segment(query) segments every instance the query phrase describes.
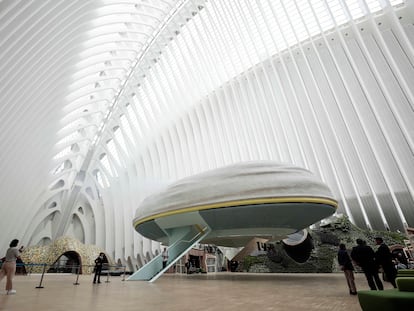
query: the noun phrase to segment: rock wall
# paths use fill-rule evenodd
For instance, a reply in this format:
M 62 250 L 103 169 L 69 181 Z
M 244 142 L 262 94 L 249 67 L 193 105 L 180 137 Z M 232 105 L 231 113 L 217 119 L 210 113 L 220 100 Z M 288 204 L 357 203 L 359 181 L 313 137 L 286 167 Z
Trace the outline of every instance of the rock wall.
M 65 236 L 57 239 L 50 244 L 45 246 L 31 246 L 26 248 L 21 254 L 21 258 L 25 264 L 46 264 L 47 267 L 55 263 L 64 253 L 72 251 L 80 255 L 80 263 L 82 266 L 82 273 L 90 274 L 93 271 L 94 261 L 98 256 L 100 252 L 106 252 L 94 245 L 86 245 L 75 239 L 74 238 Z M 27 265 L 26 269 L 34 273 L 41 273 L 43 269 L 43 266 L 32 266 Z M 110 265 L 111 263 L 109 257 L 107 256 Z
M 323 273 L 338 272 L 340 271 L 336 260 L 339 243 L 344 243 L 349 250 L 356 245 L 355 239 L 360 238 L 364 240 L 375 250 L 376 248 L 374 238 L 377 236 L 381 236 L 389 247 L 396 244 L 403 244 L 403 240 L 407 238 L 405 235 L 395 232 L 375 231 L 363 230 L 353 225 L 345 215 L 338 218 L 334 218 L 327 224 L 323 226 L 319 226 L 313 230 L 308 229 L 313 239 L 314 248 L 308 261 L 301 264 L 296 262 L 289 257 L 284 250 L 281 242 L 273 243 L 274 251 L 271 255 L 247 256 L 242 260 L 242 270 L 250 272 L 297 273 L 315 273 L 319 272 Z

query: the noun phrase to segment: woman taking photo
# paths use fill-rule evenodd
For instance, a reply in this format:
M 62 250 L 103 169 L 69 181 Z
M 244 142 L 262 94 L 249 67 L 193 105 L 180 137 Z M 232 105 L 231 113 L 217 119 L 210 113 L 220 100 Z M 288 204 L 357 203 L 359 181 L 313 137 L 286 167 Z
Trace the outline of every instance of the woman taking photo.
M 21 257 L 18 256 L 20 256 L 20 252 L 22 252 L 23 246 L 18 249 L 17 246 L 19 242 L 19 240 L 16 239 L 12 240 L 9 246 L 10 246 L 6 253 L 6 255 L 0 271 L 0 282 L 6 275 L 7 277 L 6 288 L 6 294 L 10 295 L 15 294 L 16 294 L 16 290 L 13 289 L 12 282 L 16 269 L 16 260 Z

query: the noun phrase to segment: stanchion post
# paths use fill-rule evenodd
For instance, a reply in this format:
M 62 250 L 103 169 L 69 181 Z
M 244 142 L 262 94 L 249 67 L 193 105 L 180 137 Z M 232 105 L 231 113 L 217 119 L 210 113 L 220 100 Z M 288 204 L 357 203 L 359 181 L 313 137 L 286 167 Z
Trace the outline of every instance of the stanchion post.
M 126 270 L 126 266 L 122 267 L 124 268 L 123 271 L 123 277 L 122 281 L 125 281 Z
M 33 264 L 29 262 L 28 264 L 30 268 L 28 270 L 27 274 L 30 275 L 32 271 L 33 265 Z
M 111 282 L 109 280 L 109 273 L 110 267 L 108 264 L 107 269 L 107 278 L 105 282 L 107 283 Z
M 78 279 L 79 281 L 80 267 L 82 266 L 78 265 L 77 268 L 77 275 L 75 283 L 72 284 L 75 285 L 79 285 Z
M 42 285 L 42 283 L 44 276 L 46 268 L 46 264 L 43 264 L 43 269 L 39 285 L 35 288 L 44 288 Z

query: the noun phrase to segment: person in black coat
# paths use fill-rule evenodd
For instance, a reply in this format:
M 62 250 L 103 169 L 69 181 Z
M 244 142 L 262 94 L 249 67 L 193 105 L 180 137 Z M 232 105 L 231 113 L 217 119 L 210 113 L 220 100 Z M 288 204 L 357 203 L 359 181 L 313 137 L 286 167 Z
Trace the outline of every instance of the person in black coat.
M 378 248 L 375 253 L 375 257 L 376 263 L 382 267 L 385 277 L 384 279 L 392 284 L 394 288 L 397 288 L 395 280 L 396 279 L 397 271 L 394 264 L 390 250 L 381 237 L 376 237 L 375 240 L 376 244 L 380 246 Z
M 383 285 L 378 275 L 378 267 L 375 261 L 375 254 L 373 249 L 369 246 L 361 239 L 356 239 L 357 246 L 353 247 L 351 253 L 351 257 L 356 264 L 361 267 L 364 273 L 367 280 L 369 286 L 371 290 L 383 290 Z
M 93 283 L 101 283 L 100 280 L 103 264 L 107 262 L 105 254 L 101 252 L 97 258 L 95 260 L 95 273 Z
M 350 294 L 353 295 L 357 295 L 357 292 L 354 277 L 354 272 L 353 274 L 354 268 L 351 259 L 346 248 L 345 244 L 341 243 L 339 246 L 338 255 L 337 253 L 338 261 L 339 266 L 340 265 L 341 269 L 344 273 L 349 289 Z

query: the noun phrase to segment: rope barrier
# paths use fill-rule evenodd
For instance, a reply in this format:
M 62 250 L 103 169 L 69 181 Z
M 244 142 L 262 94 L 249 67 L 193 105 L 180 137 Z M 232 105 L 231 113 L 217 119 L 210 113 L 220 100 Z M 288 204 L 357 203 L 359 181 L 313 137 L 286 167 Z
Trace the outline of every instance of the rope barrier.
M 44 263 L 16 263 L 16 267 L 30 267 L 29 271 L 25 274 L 30 274 L 32 270 L 33 267 L 38 266 L 43 267 L 39 284 L 36 288 L 44 288 L 43 283 L 44 277 L 46 272 L 46 268 L 48 265 L 51 269 L 53 267 L 57 269 L 61 268 L 68 269 L 72 269 L 76 268 L 76 279 L 73 285 L 79 285 L 79 277 L 82 266 L 83 267 L 91 268 L 96 266 L 94 265 L 66 265 L 61 267 L 59 266 L 51 265 Z M 113 268 L 117 268 L 113 271 L 119 271 L 119 269 L 122 269 L 122 277 L 121 281 L 125 281 L 126 270 L 126 266 L 112 265 L 114 266 L 108 265 L 103 266 L 105 267 L 107 271 L 106 275 L 107 277 L 105 282 L 108 283 L 110 282 L 109 279 L 111 273 L 110 269 Z

